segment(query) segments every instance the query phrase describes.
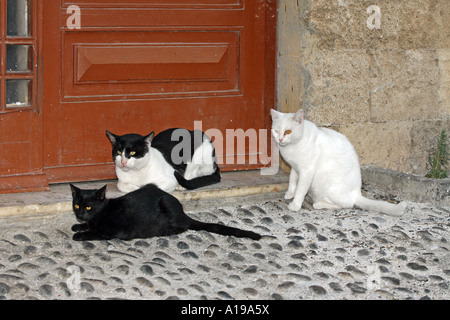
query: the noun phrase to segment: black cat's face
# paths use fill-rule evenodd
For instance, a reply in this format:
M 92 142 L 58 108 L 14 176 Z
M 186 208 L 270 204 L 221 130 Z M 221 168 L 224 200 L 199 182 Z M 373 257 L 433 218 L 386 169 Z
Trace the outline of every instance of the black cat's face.
M 78 221 L 83 222 L 89 221 L 94 217 L 103 209 L 106 202 L 106 185 L 100 189 L 94 190 L 82 190 L 71 184 L 70 184 L 73 199 L 72 203 L 72 207 Z
M 138 134 L 128 134 L 120 136 L 114 134 L 108 131 L 105 131 L 112 145 L 112 153 L 113 159 L 117 167 L 124 171 L 134 170 L 138 170 L 144 167 L 149 161 L 148 155 L 149 147 L 154 136 L 154 131 L 147 136 L 143 136 Z

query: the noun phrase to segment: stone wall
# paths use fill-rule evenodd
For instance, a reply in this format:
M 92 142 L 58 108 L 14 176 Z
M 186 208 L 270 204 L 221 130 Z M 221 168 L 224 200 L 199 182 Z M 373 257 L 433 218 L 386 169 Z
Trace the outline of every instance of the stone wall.
M 450 0 L 278 0 L 277 108 L 285 112 L 293 112 L 303 107 L 308 119 L 320 126 L 330 127 L 346 135 L 354 145 L 362 164 L 373 164 L 385 168 L 410 173 L 424 175 L 428 151 L 442 129 L 447 129 L 450 135 Z

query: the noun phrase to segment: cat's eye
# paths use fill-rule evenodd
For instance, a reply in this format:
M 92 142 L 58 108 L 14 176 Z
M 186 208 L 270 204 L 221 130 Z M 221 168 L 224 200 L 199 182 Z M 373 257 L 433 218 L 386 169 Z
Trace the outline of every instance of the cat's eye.
M 293 133 L 292 132 L 292 130 L 287 130 L 283 133 L 286 135 Z
M 130 156 L 133 156 L 137 153 L 135 151 L 131 151 L 130 154 Z
M 89 211 L 93 208 L 91 207 L 86 207 L 86 210 Z
M 81 207 L 78 205 L 74 205 L 75 210 L 76 209 L 79 209 Z
M 276 128 L 275 133 L 279 133 L 279 130 L 277 129 Z
M 117 151 L 117 154 L 122 155 L 122 152 L 121 151 Z

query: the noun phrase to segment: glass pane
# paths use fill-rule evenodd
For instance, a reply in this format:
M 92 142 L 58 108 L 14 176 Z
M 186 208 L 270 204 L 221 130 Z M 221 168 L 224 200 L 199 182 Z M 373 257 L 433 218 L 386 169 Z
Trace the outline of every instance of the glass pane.
M 28 37 L 32 35 L 31 30 L 32 32 L 32 0 L 7 0 L 7 36 L 14 37 Z
M 33 51 L 31 45 L 7 45 L 7 65 L 6 70 L 9 72 L 29 72 L 33 70 L 33 54 L 32 56 Z
M 31 106 L 32 88 L 32 81 L 24 79 L 6 79 L 6 107 L 9 108 L 24 107 Z

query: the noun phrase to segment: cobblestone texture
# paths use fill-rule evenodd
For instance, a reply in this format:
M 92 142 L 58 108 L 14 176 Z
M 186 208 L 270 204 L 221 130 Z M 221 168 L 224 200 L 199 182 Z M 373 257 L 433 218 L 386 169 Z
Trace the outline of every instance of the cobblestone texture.
M 73 242 L 70 229 L 75 220 L 71 213 L 60 214 L 51 218 L 20 221 L 16 219 L 0 219 L 0 298 L 7 299 L 317 299 L 448 299 L 450 282 L 450 210 L 429 205 L 410 203 L 409 211 L 401 219 L 358 210 L 320 211 L 303 209 L 298 213 L 289 212 L 286 202 L 280 200 L 244 206 L 216 208 L 203 212 L 188 212 L 192 217 L 209 222 L 218 222 L 255 231 L 265 235 L 261 241 L 222 236 L 206 232 L 190 231 L 177 236 L 119 241 Z

